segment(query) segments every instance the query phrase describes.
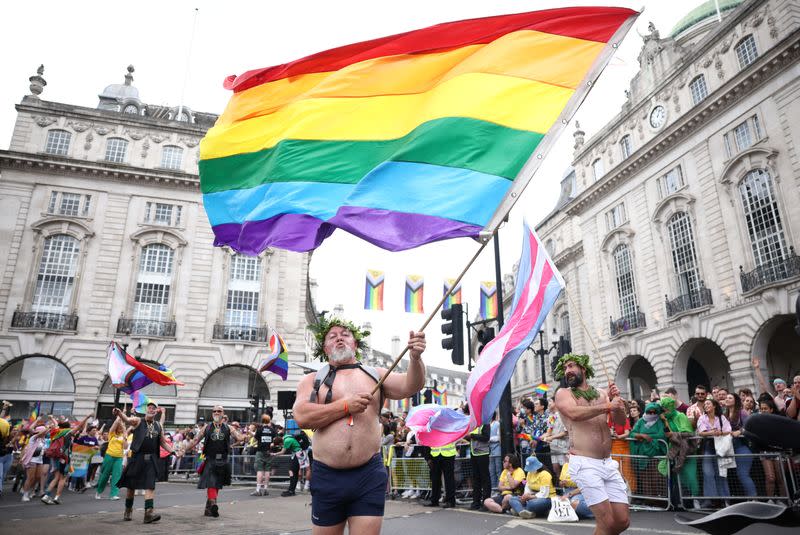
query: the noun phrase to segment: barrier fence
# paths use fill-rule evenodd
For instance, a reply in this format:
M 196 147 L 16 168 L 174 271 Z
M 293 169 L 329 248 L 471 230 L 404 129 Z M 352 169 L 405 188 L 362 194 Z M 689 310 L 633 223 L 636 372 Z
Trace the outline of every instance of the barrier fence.
M 679 505 L 687 509 L 709 509 L 723 506 L 725 501 L 764 500 L 786 501 L 800 491 L 800 458 L 794 459 L 782 453 L 763 453 L 737 454 L 730 457 L 737 466 L 725 469 L 725 477 L 720 476 L 718 455 L 687 455 L 682 467 L 676 471 L 674 463 L 666 455 L 652 457 L 621 452 L 616 448 L 611 457 L 618 462 L 620 471 L 627 484 L 631 507 L 635 509 L 666 509 Z M 394 496 L 409 490 L 430 493 L 432 487 L 428 462 L 421 454 L 422 447 L 417 446 L 410 457 L 403 457 L 403 446 L 394 446 L 391 455 L 385 447 L 384 456 L 389 474 L 390 489 Z M 459 503 L 466 503 L 472 495 L 472 467 L 467 448 L 461 447 L 454 463 L 456 498 Z M 233 482 L 255 482 L 254 455 L 230 455 Z M 196 479 L 196 455 L 187 455 L 173 463 L 170 472 L 170 480 Z M 272 455 L 270 484 L 286 484 L 289 479 L 290 455 Z M 669 446 L 666 442 L 661 441 L 665 452 Z M 546 466 L 548 461 L 541 456 Z

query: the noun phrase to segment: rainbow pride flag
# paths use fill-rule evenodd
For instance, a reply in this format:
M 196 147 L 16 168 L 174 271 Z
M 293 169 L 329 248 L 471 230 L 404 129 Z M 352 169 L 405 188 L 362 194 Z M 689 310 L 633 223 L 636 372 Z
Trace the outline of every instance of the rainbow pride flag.
M 140 362 L 132 356 L 126 353 L 118 343 L 112 341 L 109 345 L 107 351 L 108 374 L 112 385 L 119 390 L 130 394 L 154 382 L 160 385 L 169 385 L 184 386 L 184 384 L 176 379 L 172 371 L 162 364 L 157 369 Z
M 156 403 L 143 392 L 138 390 L 131 392 L 130 395 L 133 407 L 136 412 L 141 414 L 145 414 L 146 412 L 147 405 L 151 403 Z
M 37 401 L 34 406 L 32 410 L 29 418 L 29 422 L 34 423 L 32 422 L 36 421 L 39 416 L 41 412 L 41 401 Z
M 456 279 L 445 279 L 443 286 L 443 292 L 447 297 L 443 305 L 444 310 L 448 309 L 454 304 L 461 304 L 462 302 L 461 283 L 457 286 L 455 291 L 451 294 L 455 280 Z
M 482 319 L 493 318 L 497 317 L 498 312 L 497 291 L 496 283 L 489 281 L 482 281 L 480 284 L 480 315 Z
M 423 313 L 423 303 L 424 281 L 424 277 L 419 275 L 409 275 L 406 277 L 405 290 L 405 312 L 410 313 Z
M 407 398 L 403 398 L 405 399 L 398 400 L 398 408 L 399 412 L 409 411 L 410 407 L 410 400 Z
M 540 384 L 534 388 L 533 393 L 535 396 L 540 397 L 544 396 L 549 390 L 549 385 L 544 383 Z
M 435 404 L 446 406 L 447 404 L 447 396 L 446 387 L 442 387 L 441 391 L 437 388 L 432 389 L 432 399 Z
M 201 142 L 199 166 L 203 201 L 218 246 L 229 246 L 242 253 L 256 254 L 271 246 L 302 252 L 317 248 L 337 227 L 387 250 L 401 250 L 440 240 L 465 236 L 477 237 L 482 229 L 494 230 L 524 189 L 552 141 L 568 122 L 638 14 L 623 7 L 572 7 L 456 21 L 331 49 L 276 66 L 252 70 L 226 79 L 224 86 L 234 92 L 224 112 Z
M 365 291 L 364 310 L 383 310 L 383 302 L 385 275 L 384 271 L 371 270 L 367 270 L 365 285 Z
M 259 367 L 259 373 L 268 371 L 278 375 L 285 381 L 288 375 L 288 348 L 280 335 L 273 329 L 269 341 L 270 354 L 264 360 Z

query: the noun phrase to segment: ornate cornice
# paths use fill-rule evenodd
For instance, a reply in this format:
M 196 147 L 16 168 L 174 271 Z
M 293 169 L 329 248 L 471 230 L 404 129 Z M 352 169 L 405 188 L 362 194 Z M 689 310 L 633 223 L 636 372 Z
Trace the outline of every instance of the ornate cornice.
M 566 265 L 583 256 L 584 251 L 583 242 L 580 241 L 563 250 L 556 255 L 553 260 L 557 267 L 561 268 Z
M 34 171 L 38 173 L 46 173 L 93 179 L 127 182 L 133 181 L 143 183 L 162 185 L 177 188 L 188 188 L 199 192 L 199 175 L 160 169 L 150 169 L 106 162 L 95 162 L 45 154 L 36 154 L 14 151 L 0 150 L 0 170 Z
M 638 150 L 629 158 L 614 168 L 601 179 L 582 192 L 563 209 L 571 216 L 578 216 L 601 198 L 636 176 L 639 169 L 648 165 L 651 161 L 686 139 L 702 127 L 740 101 L 747 95 L 800 59 L 800 30 L 796 30 L 781 43 L 768 51 L 753 65 L 741 72 L 709 96 L 700 104 L 691 109 L 693 113 L 685 115 L 665 130 L 662 135 L 653 139 Z

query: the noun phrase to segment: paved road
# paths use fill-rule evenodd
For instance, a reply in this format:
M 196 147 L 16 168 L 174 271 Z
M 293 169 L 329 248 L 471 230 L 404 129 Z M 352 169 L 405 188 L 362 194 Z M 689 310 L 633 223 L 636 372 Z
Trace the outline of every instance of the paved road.
M 124 532 L 151 535 L 172 535 L 182 533 L 204 534 L 231 533 L 238 535 L 256 535 L 311 534 L 310 495 L 302 494 L 289 498 L 280 498 L 280 488 L 272 491 L 270 497 L 249 497 L 250 488 L 236 487 L 224 489 L 220 495 L 221 517 L 213 520 L 202 516 L 205 493 L 188 484 L 168 483 L 158 485 L 156 508 L 163 516 L 162 522 L 151 525 L 141 525 L 143 497 L 136 496 L 134 522 L 122 522 L 123 501 L 94 500 L 90 490 L 85 494 L 66 493 L 62 505 L 47 506 L 38 501 L 20 503 L 17 496 L 5 495 L 0 501 L 0 534 L 87 535 Z M 430 509 L 405 500 L 388 501 L 382 533 L 390 535 L 426 534 L 430 533 L 449 534 L 457 530 L 459 534 L 526 535 L 591 535 L 595 524 L 590 521 L 582 521 L 576 524 L 552 524 L 540 519 L 524 520 L 506 515 L 457 510 Z M 671 512 L 632 512 L 632 525 L 628 532 L 633 535 L 652 533 L 668 535 L 693 535 L 699 532 L 675 523 Z M 743 535 L 781 535 L 798 532 L 790 529 L 755 525 L 739 532 Z

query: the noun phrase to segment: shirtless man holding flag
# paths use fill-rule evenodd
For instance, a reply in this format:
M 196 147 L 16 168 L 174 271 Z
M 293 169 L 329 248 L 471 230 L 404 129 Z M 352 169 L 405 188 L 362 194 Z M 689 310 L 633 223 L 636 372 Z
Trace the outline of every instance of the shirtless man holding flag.
M 619 464 L 611 458 L 611 438 L 607 423 L 608 414 L 612 415 L 616 423 L 624 424 L 625 405 L 615 384 L 610 383 L 608 392 L 589 386 L 587 380 L 595 375 L 587 355 L 565 354 L 558 362 L 555 375 L 556 379 L 566 378 L 568 388 L 559 389 L 555 396 L 555 402 L 567 428 L 570 440 L 569 476 L 581 490 L 596 519 L 595 535 L 616 535 L 626 530 L 630 524 L 627 488 L 619 470 Z

